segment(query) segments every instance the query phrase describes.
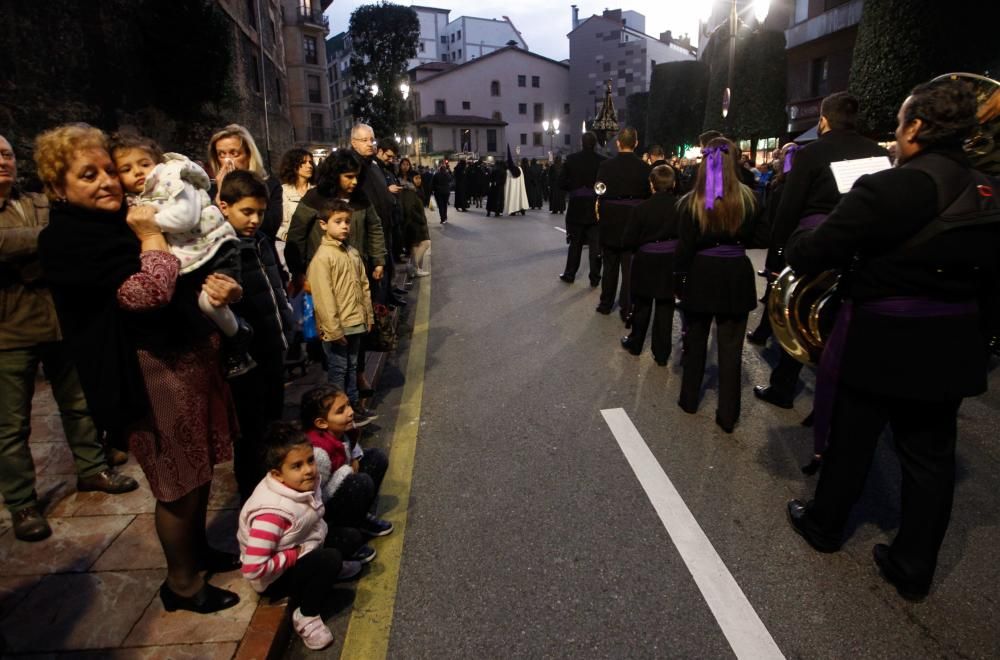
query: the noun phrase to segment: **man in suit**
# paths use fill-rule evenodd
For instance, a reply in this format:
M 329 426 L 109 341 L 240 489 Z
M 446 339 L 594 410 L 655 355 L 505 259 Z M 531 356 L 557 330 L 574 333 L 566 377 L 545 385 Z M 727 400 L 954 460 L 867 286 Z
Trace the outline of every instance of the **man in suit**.
M 607 190 L 598 200 L 597 215 L 604 271 L 600 302 L 595 311 L 605 315 L 610 314 L 618 293 L 619 312 L 623 320 L 628 323 L 631 310 L 630 287 L 631 252 L 624 247 L 623 234 L 634 207 L 650 196 L 648 179 L 650 168 L 634 151 L 638 141 L 636 129 L 632 127 L 624 127 L 619 131 L 616 141 L 618 155 L 601 162 L 597 175 L 597 181 L 605 184 Z M 621 274 L 621 290 L 619 295 L 619 270 Z
M 796 152 L 794 167 L 788 174 L 774 219 L 767 268 L 776 274 L 784 268 L 783 247 L 792 233 L 803 221 L 806 226 L 814 226 L 836 206 L 841 197 L 830 166 L 832 162 L 888 155 L 884 148 L 857 133 L 858 102 L 852 95 L 838 91 L 822 101 L 818 132 L 821 138 Z M 778 363 L 771 373 L 769 386 L 755 386 L 753 391 L 757 398 L 782 408 L 792 408 L 796 385 L 803 365 L 782 351 Z
M 566 266 L 559 278 L 566 283 L 572 283 L 580 264 L 584 244 L 588 244 L 589 260 L 589 279 L 592 287 L 597 287 L 601 278 L 601 260 L 599 236 L 594 211 L 594 186 L 599 166 L 606 158 L 596 153 L 597 138 L 593 132 L 585 132 L 582 137 L 582 150 L 568 156 L 559 177 L 559 187 L 567 193 L 568 201 L 566 215 L 566 226 L 569 245 Z
M 890 426 L 902 473 L 900 526 L 893 543 L 874 545 L 872 558 L 885 579 L 905 598 L 919 600 L 928 594 L 950 516 L 954 492 L 957 415 L 962 399 L 987 390 L 987 361 L 981 300 L 996 295 L 1000 268 L 1000 210 L 993 192 L 994 181 L 972 170 L 960 147 L 975 122 L 976 100 L 973 91 L 965 84 L 945 79 L 917 86 L 900 108 L 896 133 L 901 166 L 861 177 L 819 227 L 798 229 L 787 242 L 788 265 L 805 274 L 851 266 L 846 273 L 848 296 L 825 351 L 822 372 L 835 354 L 840 356 L 836 373 L 829 441 L 814 499 L 807 504 L 795 499 L 788 503 L 789 523 L 816 551 L 838 551 L 850 512 L 863 490 L 883 427 Z M 942 220 L 947 216 L 970 219 L 960 226 Z

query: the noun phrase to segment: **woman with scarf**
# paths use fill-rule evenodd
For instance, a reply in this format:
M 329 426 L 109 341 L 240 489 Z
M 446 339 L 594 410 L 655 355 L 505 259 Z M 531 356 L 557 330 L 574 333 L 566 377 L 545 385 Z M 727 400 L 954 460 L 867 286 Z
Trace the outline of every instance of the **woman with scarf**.
M 703 161 L 697 173 L 693 190 L 679 200 L 679 241 L 675 261 L 676 284 L 675 291 L 686 321 L 682 383 L 678 405 L 686 412 L 694 414 L 697 409 L 704 372 L 709 333 L 714 319 L 717 328 L 719 389 L 716 423 L 727 433 L 732 433 L 740 413 L 741 356 L 748 315 L 758 305 L 754 270 L 745 250 L 760 243 L 756 201 L 752 190 L 740 182 L 738 167 L 739 149 L 726 138 L 718 137 L 711 140 L 703 150 Z
M 65 338 L 75 356 L 81 383 L 96 423 L 107 429 L 122 429 L 156 499 L 155 525 L 167 562 L 167 577 L 159 591 L 164 608 L 208 613 L 232 607 L 240 600 L 236 594 L 210 585 L 200 574 L 238 569 L 238 557 L 208 548 L 205 530 L 207 505 L 214 465 L 232 458 L 232 437 L 237 431 L 233 406 L 220 363 L 218 332 L 197 307 L 198 290 L 188 290 L 179 277 L 180 262 L 169 251 L 150 206 L 125 207 L 119 178 L 107 149 L 107 136 L 99 130 L 81 123 L 55 128 L 37 137 L 35 152 L 38 173 L 52 202 L 49 225 L 39 237 L 39 252 Z M 215 306 L 237 302 L 243 293 L 238 283 L 225 275 L 211 274 L 202 288 Z

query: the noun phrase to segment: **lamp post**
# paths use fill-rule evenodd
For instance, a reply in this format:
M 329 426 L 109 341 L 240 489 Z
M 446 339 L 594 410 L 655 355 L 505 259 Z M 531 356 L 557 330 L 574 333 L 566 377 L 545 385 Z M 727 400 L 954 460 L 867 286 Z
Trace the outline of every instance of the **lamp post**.
M 722 116 L 726 119 L 732 100 L 732 93 L 735 64 L 736 36 L 739 20 L 737 8 L 737 0 L 730 0 L 730 13 L 728 21 L 729 27 L 729 38 L 728 71 L 727 85 L 723 93 L 722 106 Z M 752 5 L 753 14 L 757 22 L 762 24 L 768 15 L 770 7 L 770 0 L 753 0 Z M 704 8 L 703 23 L 707 23 L 711 16 L 712 10 L 712 0 L 708 0 Z
M 555 135 L 559 134 L 559 129 L 560 123 L 559 119 L 553 119 L 552 121 L 544 120 L 542 123 L 543 131 L 549 136 L 550 140 L 549 159 L 552 160 L 553 144 L 553 139 Z

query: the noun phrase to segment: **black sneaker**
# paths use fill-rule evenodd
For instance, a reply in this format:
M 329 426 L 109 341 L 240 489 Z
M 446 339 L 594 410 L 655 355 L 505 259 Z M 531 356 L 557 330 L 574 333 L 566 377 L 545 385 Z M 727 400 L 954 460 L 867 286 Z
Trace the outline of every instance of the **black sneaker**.
M 366 515 L 366 519 L 361 528 L 362 533 L 372 537 L 376 537 L 385 536 L 391 534 L 394 528 L 391 522 L 376 517 L 370 513 Z
M 356 561 L 362 564 L 370 563 L 376 556 L 376 550 L 370 546 L 366 545 L 362 545 L 354 554 L 349 557 L 349 561 Z
M 258 365 L 248 353 L 237 354 L 230 354 L 225 357 L 225 379 L 232 379 L 241 376 L 245 374 Z
M 224 363 L 226 379 L 231 379 L 244 374 L 258 365 L 247 352 L 254 335 L 252 327 L 243 319 L 239 319 L 237 333 L 231 337 L 224 339 L 225 353 Z

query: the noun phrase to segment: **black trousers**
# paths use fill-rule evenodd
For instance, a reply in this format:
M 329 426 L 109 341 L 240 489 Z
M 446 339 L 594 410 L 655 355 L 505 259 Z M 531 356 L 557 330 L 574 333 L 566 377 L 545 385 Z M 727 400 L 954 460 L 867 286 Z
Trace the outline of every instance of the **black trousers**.
M 570 225 L 567 228 L 569 243 L 566 266 L 563 273 L 574 278 L 580 266 L 583 246 L 588 245 L 589 269 L 589 278 L 592 283 L 599 281 L 601 277 L 602 262 L 598 226 L 594 225 Z
M 890 561 L 913 585 L 929 588 L 936 566 L 938 553 L 950 520 L 955 484 L 955 456 L 957 429 L 957 415 L 961 400 L 939 402 L 917 401 L 872 394 L 842 385 L 838 389 L 833 413 L 830 441 L 813 501 L 808 506 L 805 523 L 817 538 L 833 545 L 839 545 L 852 508 L 862 494 L 874 457 L 878 440 L 887 423 L 892 430 L 895 449 L 900 461 L 902 474 L 900 527 L 890 549 Z
M 342 566 L 342 555 L 338 550 L 331 548 L 317 548 L 298 559 L 294 565 L 286 571 L 263 592 L 272 599 L 288 597 L 301 611 L 304 616 L 318 616 L 325 601 L 334 584 Z
M 242 503 L 247 500 L 266 473 L 263 458 L 263 436 L 270 422 L 282 419 L 284 403 L 284 369 L 283 354 L 279 351 L 251 351 L 252 356 L 257 363 L 256 367 L 245 374 L 229 381 L 240 429 L 240 437 L 234 441 L 234 474 Z
M 447 213 L 449 194 L 445 193 L 440 193 L 434 192 L 434 198 L 437 205 L 440 219 L 443 222 L 447 220 Z
M 631 305 L 630 288 L 632 252 L 629 250 L 602 245 L 601 249 L 603 264 L 603 274 L 601 286 L 600 306 L 610 309 L 614 306 L 615 298 L 617 293 L 620 312 L 623 316 L 629 313 Z M 619 293 L 619 273 L 621 277 L 621 288 Z
M 788 401 L 792 401 L 794 397 L 800 373 L 804 365 L 790 356 L 783 349 L 780 354 L 778 362 L 773 369 L 770 375 L 770 387 L 782 398 Z
M 376 513 L 378 493 L 388 465 L 388 459 L 381 450 L 374 448 L 366 450 L 360 462 L 359 472 L 346 477 L 326 506 L 325 519 L 331 528 L 337 527 L 358 528 L 362 527 L 368 513 Z
M 672 344 L 672 326 L 675 306 L 673 299 L 655 299 L 638 296 L 634 298 L 635 309 L 630 337 L 630 341 L 634 347 L 642 348 L 652 318 L 652 328 L 651 347 L 654 359 L 661 363 L 668 360 L 671 352 Z
M 719 315 L 685 312 L 686 330 L 684 341 L 683 371 L 679 403 L 684 409 L 693 411 L 697 408 L 706 362 L 708 338 L 713 318 L 716 324 L 718 353 L 719 391 L 716 418 L 719 423 L 728 426 L 734 426 L 740 415 L 741 399 L 741 359 L 748 314 L 730 315 Z

